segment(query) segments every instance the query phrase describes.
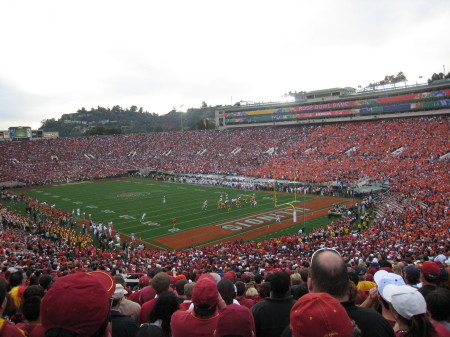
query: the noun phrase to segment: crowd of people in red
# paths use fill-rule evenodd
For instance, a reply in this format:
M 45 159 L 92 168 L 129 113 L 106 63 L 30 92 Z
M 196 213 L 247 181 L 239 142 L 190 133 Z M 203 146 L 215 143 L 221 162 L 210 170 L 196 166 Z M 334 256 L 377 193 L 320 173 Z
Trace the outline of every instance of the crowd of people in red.
M 328 306 L 343 305 L 348 314 L 339 319 L 345 323 L 349 317 L 354 321 L 324 333 L 344 336 L 366 336 L 395 336 L 403 336 L 411 327 L 408 322 L 424 310 L 402 319 L 393 314 L 404 314 L 393 295 L 405 288 L 392 290 L 386 297 L 392 305 L 392 316 L 380 309 L 383 319 L 372 317 L 372 309 L 362 312 L 365 300 L 385 304 L 371 289 L 377 289 L 383 300 L 379 270 L 394 274 L 396 270 L 406 279 L 406 268 L 432 264 L 431 270 L 437 274 L 439 288 L 449 289 L 450 243 L 449 175 L 448 160 L 442 157 L 450 152 L 448 117 L 429 117 L 364 123 L 280 128 L 196 132 L 58 139 L 32 142 L 0 143 L 0 151 L 9 158 L 0 164 L 0 180 L 19 180 L 31 184 L 70 179 L 95 178 L 120 174 L 126 169 L 152 167 L 164 171 L 235 174 L 259 177 L 277 176 L 283 178 L 317 182 L 335 181 L 354 182 L 362 178 L 391 183 L 391 192 L 377 199 L 375 206 L 383 212 L 370 226 L 356 228 L 359 218 L 349 215 L 313 232 L 275 238 L 261 242 L 235 242 L 176 251 L 154 251 L 136 248 L 123 252 L 102 250 L 94 245 L 90 234 L 77 233 L 67 224 L 72 216 L 32 199 L 26 200 L 28 205 L 43 215 L 42 221 L 26 217 L 1 204 L 0 286 L 1 307 L 0 336 L 52 336 L 62 328 L 88 337 L 106 331 L 105 316 L 97 318 L 89 332 L 75 318 L 71 321 L 55 313 L 60 301 L 77 301 L 69 295 L 61 295 L 62 289 L 84 285 L 84 289 L 106 285 L 104 293 L 97 295 L 112 301 L 111 307 L 106 303 L 112 325 L 111 336 L 214 336 L 236 335 L 241 336 L 303 336 L 299 315 L 290 309 L 307 310 L 307 305 L 297 303 L 285 293 L 297 289 L 295 279 L 306 277 L 307 291 L 320 294 L 329 292 L 312 268 L 317 257 L 313 252 L 327 247 L 338 253 L 347 273 L 357 275 L 353 290 L 345 288 L 346 299 L 330 292 L 334 300 L 322 295 L 304 297 L 303 301 Z M 179 306 L 174 304 L 173 322 L 159 311 L 173 306 L 167 291 L 175 294 L 189 314 L 175 313 Z M 80 290 L 90 310 L 103 313 L 103 303 L 89 298 L 89 292 Z M 140 275 L 139 289 L 128 289 L 120 275 Z M 25 290 L 40 291 L 39 284 L 42 289 L 33 305 L 26 306 Z M 439 327 L 431 328 L 423 321 L 429 336 L 446 336 Z M 86 276 L 93 271 L 110 275 L 98 282 Z M 164 334 L 145 325 L 139 329 L 136 321 L 159 325 Z M 380 325 L 380 331 L 366 328 L 362 315 L 369 322 Z M 250 307 L 249 311 L 236 308 L 238 299 Z M 220 334 L 232 325 L 240 330 Z M 348 304 L 357 298 L 362 307 Z M 72 296 L 82 296 L 75 289 Z M 208 327 L 198 324 L 208 320 Z M 228 280 L 233 286 L 230 296 Z M 289 276 L 287 291 L 285 274 Z M 18 330 L 9 321 L 17 323 Z

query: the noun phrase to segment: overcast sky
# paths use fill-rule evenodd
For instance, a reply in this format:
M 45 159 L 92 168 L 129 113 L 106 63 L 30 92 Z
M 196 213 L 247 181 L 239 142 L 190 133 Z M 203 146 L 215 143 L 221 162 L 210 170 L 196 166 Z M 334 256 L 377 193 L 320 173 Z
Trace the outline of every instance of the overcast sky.
M 98 106 L 110 108 L 117 104 L 124 108 L 134 105 L 148 111 L 164 115 L 174 107 L 181 109 L 200 107 L 203 101 L 210 105 L 224 105 L 241 101 L 280 100 L 284 93 L 291 91 L 307 91 L 335 87 L 366 85 L 402 70 L 410 81 L 422 76 L 425 80 L 435 72 L 450 71 L 450 1 L 446 0 L 355 0 L 299 1 L 230 0 L 114 1 L 83 0 L 71 1 L 1 0 L 0 5 L 0 131 L 12 126 L 30 126 L 37 130 L 43 119 L 60 118 L 62 114 L 75 112 L 83 107 L 89 110 Z

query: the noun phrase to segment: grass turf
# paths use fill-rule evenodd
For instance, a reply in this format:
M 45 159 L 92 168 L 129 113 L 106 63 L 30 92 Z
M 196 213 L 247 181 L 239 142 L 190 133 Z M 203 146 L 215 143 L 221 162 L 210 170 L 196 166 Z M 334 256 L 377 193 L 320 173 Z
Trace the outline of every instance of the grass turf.
M 273 201 L 273 192 L 248 191 L 214 186 L 193 185 L 177 183 L 130 178 L 126 179 L 76 183 L 26 190 L 25 194 L 70 212 L 80 209 L 80 213 L 85 213 L 85 219 L 92 213 L 93 221 L 105 223 L 112 221 L 116 230 L 127 235 L 134 233 L 136 237 L 148 242 L 155 238 L 172 234 L 172 230 L 187 230 L 250 215 L 259 212 L 274 210 Z M 248 199 L 253 193 L 258 203 L 256 207 L 244 202 L 240 208 L 233 206 L 232 211 L 228 212 L 225 208 L 217 210 L 216 205 L 221 195 L 224 200 L 227 194 L 229 200 L 240 197 Z M 294 196 L 285 194 L 277 194 L 277 204 L 283 204 L 293 201 Z M 313 199 L 309 197 L 297 196 L 297 203 Z M 208 199 L 208 208 L 204 211 L 201 204 Z M 173 229 L 172 222 L 176 218 L 176 227 Z M 141 222 L 142 213 L 146 213 L 145 219 Z

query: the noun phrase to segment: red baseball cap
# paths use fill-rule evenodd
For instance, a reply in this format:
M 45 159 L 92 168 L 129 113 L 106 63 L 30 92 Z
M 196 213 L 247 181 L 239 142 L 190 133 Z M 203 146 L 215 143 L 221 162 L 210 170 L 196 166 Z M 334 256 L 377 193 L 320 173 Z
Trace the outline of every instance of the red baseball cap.
M 435 262 L 431 261 L 427 261 L 422 264 L 421 269 L 424 275 L 432 276 L 438 278 L 440 273 L 440 267 Z
M 114 279 L 108 272 L 101 270 L 98 270 L 87 273 L 97 279 L 100 282 L 107 292 L 109 297 L 112 297 L 115 291 L 115 288 L 116 284 Z
M 89 337 L 99 330 L 106 320 L 110 309 L 109 301 L 110 297 L 107 290 L 98 279 L 98 277 L 85 273 L 75 273 L 60 278 L 54 283 L 41 302 L 41 321 L 46 331 L 53 328 L 58 328 L 68 330 L 77 333 L 79 337 Z
M 217 327 L 214 334 L 215 337 L 221 337 L 231 335 L 238 335 L 244 337 L 252 337 L 256 335 L 255 328 L 254 320 L 253 316 L 251 312 L 247 307 L 235 304 L 231 304 L 226 306 L 220 313 L 217 323 Z
M 209 277 L 201 277 L 194 286 L 192 294 L 192 302 L 196 305 L 207 304 L 205 305 L 213 306 L 218 303 L 218 291 L 216 282 Z
M 142 288 L 142 287 L 147 286 L 149 285 L 150 281 L 150 277 L 148 276 L 143 276 L 139 278 L 138 286 Z
M 353 328 L 352 323 L 345 309 L 337 300 L 327 293 L 308 293 L 300 298 L 294 305 L 290 314 L 290 326 L 293 337 L 329 336 L 338 337 L 351 337 Z

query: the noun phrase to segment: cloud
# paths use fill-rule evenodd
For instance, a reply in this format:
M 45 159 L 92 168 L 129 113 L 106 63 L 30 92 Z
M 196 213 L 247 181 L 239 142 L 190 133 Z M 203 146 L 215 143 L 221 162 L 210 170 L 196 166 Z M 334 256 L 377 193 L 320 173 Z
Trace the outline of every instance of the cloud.
M 0 29 L 9 33 L 2 36 L 2 49 L 6 51 L 0 54 L 0 129 L 7 128 L 12 123 L 39 125 L 43 118 L 58 118 L 65 113 L 73 113 L 82 108 L 136 105 L 149 112 L 166 113 L 174 106 L 199 107 L 203 101 L 210 105 L 225 105 L 241 100 L 253 101 L 281 96 L 288 91 L 307 91 L 339 86 L 363 86 L 401 71 L 410 79 L 439 72 L 450 58 L 450 44 L 444 42 L 450 31 L 450 7 L 447 1 L 398 0 L 358 1 L 353 0 L 308 2 L 290 0 L 276 3 L 264 0 L 214 2 L 203 0 L 192 2 L 176 0 L 165 2 L 138 0 L 126 3 L 114 0 L 64 2 L 53 0 L 42 2 L 25 0 L 18 2 L 1 2 L 0 9 L 5 15 L 0 22 Z

